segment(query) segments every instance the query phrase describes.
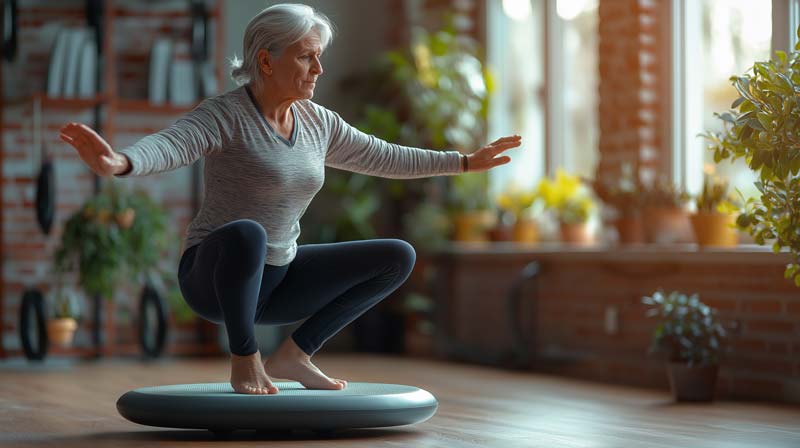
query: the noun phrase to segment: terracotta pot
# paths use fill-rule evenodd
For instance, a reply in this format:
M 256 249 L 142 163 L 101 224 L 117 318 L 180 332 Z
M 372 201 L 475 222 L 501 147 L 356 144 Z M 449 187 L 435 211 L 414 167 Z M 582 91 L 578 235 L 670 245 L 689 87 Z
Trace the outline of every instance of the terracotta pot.
M 587 223 L 571 224 L 561 222 L 560 225 L 560 229 L 561 241 L 569 244 L 586 245 L 593 243 L 593 236 Z
M 738 236 L 735 227 L 736 215 L 732 214 L 726 214 L 715 212 L 698 212 L 690 216 L 690 218 L 697 244 L 702 247 L 710 246 L 713 247 L 735 247 L 738 243 Z
M 668 374 L 670 387 L 675 401 L 702 401 L 709 402 L 713 400 L 718 372 L 718 365 L 698 366 L 694 366 L 690 367 L 684 363 L 672 362 L 668 364 Z
M 484 211 L 468 212 L 455 216 L 454 221 L 454 231 L 453 238 L 455 241 L 470 242 L 484 242 L 488 240 L 487 230 L 491 227 L 491 222 L 492 214 Z
M 648 243 L 666 244 L 683 243 L 690 243 L 694 241 L 694 235 L 689 221 L 688 214 L 684 209 L 677 207 L 646 207 L 643 211 L 643 221 L 645 238 Z
M 490 240 L 495 242 L 504 241 L 509 241 L 513 240 L 513 227 L 506 225 L 496 225 L 488 231 L 488 235 Z
M 515 242 L 528 243 L 535 243 L 539 241 L 539 231 L 538 224 L 533 219 L 520 219 L 513 225 L 513 239 Z
M 59 346 L 66 347 L 71 346 L 77 326 L 76 320 L 72 318 L 58 318 L 56 319 L 51 319 L 47 321 L 47 333 L 49 342 Z
M 645 242 L 643 221 L 641 216 L 637 215 L 638 216 L 624 217 L 615 220 L 613 223 L 617 231 L 619 237 L 618 242 L 620 244 L 641 244 Z

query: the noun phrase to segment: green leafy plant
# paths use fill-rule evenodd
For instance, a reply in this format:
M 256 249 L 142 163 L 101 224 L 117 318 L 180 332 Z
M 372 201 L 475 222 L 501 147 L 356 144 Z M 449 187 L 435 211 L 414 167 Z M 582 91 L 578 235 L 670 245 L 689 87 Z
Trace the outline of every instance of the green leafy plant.
M 620 172 L 618 176 L 606 176 L 601 180 L 596 180 L 592 183 L 592 187 L 597 197 L 605 204 L 614 209 L 620 218 L 636 216 L 644 205 L 645 199 L 645 189 L 640 180 L 633 165 L 629 163 L 622 164 Z
M 642 302 L 649 307 L 646 313 L 647 317 L 658 317 L 660 321 L 655 329 L 650 349 L 652 353 L 660 352 L 666 354 L 671 362 L 679 362 L 694 366 L 718 364 L 726 332 L 717 315 L 716 310 L 702 303 L 697 294 L 688 295 L 674 290 L 667 295 L 660 290 L 649 296 L 642 297 Z
M 485 172 L 456 176 L 452 178 L 447 199 L 447 208 L 451 216 L 459 214 L 487 210 L 490 208 L 490 201 L 488 193 L 488 176 Z
M 98 294 L 106 298 L 112 298 L 115 287 L 127 278 L 133 281 L 158 264 L 167 245 L 166 214 L 142 191 L 130 192 L 109 182 L 99 194 L 92 197 L 66 221 L 60 245 L 55 254 L 55 270 L 60 275 L 77 270 L 79 274 L 79 286 L 90 296 Z
M 724 131 L 704 134 L 709 142 L 709 149 L 713 151 L 715 161 L 744 159 L 750 169 L 758 174 L 759 181 L 755 184 L 760 194 L 760 198 L 749 198 L 745 201 L 744 210 L 737 219 L 737 226 L 751 234 L 755 242 L 762 245 L 771 242 L 773 251 L 777 253 L 786 248 L 792 253 L 792 262 L 786 266 L 784 274 L 787 279 L 793 278 L 795 285 L 800 286 L 800 182 L 798 175 L 800 171 L 800 134 L 798 128 L 800 120 L 800 44 L 789 54 L 777 50 L 775 59 L 755 63 L 750 71 L 740 76 L 733 76 L 729 78 L 740 96 L 731 104 L 731 110 L 717 115 L 724 122 Z
M 739 209 L 739 200 L 729 192 L 729 182 L 725 179 L 707 174 L 704 177 L 703 189 L 695 198 L 696 207 L 699 212 L 704 212 L 708 213 L 717 212 L 727 214 L 736 213 Z
M 51 318 L 57 319 L 66 318 L 72 318 L 77 320 L 81 320 L 81 309 L 79 301 L 74 292 L 62 286 L 59 286 L 54 293 L 51 309 Z
M 665 178 L 659 178 L 655 183 L 645 187 L 643 194 L 643 202 L 646 207 L 658 207 L 685 208 L 692 197 L 687 192 Z
M 434 32 L 416 29 L 409 44 L 382 54 L 369 71 L 349 77 L 342 85 L 363 106 L 355 123 L 360 130 L 390 142 L 421 148 L 470 151 L 478 148 L 485 139 L 490 79 L 478 56 L 479 45 L 474 39 L 456 33 L 454 25 L 447 25 Z M 326 241 L 370 238 L 380 233 L 401 234 L 405 237 L 423 243 L 440 244 L 447 239 L 448 227 L 440 223 L 439 215 L 432 208 L 440 208 L 442 213 L 488 207 L 488 198 L 468 196 L 473 183 L 486 183 L 485 175 L 475 173 L 476 179 L 462 182 L 459 177 L 394 180 L 332 170 L 326 173 L 327 182 L 320 194 L 323 199 L 311 205 L 305 238 Z M 428 219 L 412 220 L 406 216 L 421 216 Z M 355 206 L 357 211 L 348 211 Z

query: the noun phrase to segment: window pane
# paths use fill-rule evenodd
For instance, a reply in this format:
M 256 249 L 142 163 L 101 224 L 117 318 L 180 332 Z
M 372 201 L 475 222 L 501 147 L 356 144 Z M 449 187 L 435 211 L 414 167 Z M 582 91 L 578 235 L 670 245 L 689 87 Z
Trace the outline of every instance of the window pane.
M 518 134 L 523 137 L 523 146 L 508 152 L 513 162 L 490 171 L 492 192 L 497 192 L 513 181 L 522 186 L 533 186 L 544 172 L 544 111 L 543 100 L 544 74 L 542 2 L 527 0 L 499 0 L 487 2 L 488 38 L 487 51 L 489 66 L 495 81 L 495 90 L 492 96 L 489 117 L 489 133 L 490 141 L 505 135 Z
M 597 0 L 558 0 L 557 5 L 557 13 L 561 23 L 562 54 L 553 56 L 554 61 L 558 56 L 563 56 L 563 87 L 553 93 L 561 96 L 563 114 L 560 119 L 563 123 L 563 147 L 564 155 L 563 164 L 565 169 L 587 178 L 594 178 L 598 155 L 598 138 L 597 121 L 598 99 L 598 40 L 597 35 L 598 19 Z
M 702 77 L 703 99 L 702 125 L 704 130 L 718 131 L 722 129 L 722 121 L 713 116 L 714 111 L 720 113 L 730 109 L 731 103 L 739 96 L 728 79 L 731 75 L 744 73 L 750 69 L 755 61 L 769 60 L 771 44 L 772 24 L 771 1 L 733 0 L 702 0 L 702 31 L 699 36 L 702 40 L 701 60 L 687 63 L 687 76 L 695 76 Z M 757 191 L 752 183 L 757 179 L 754 174 L 746 165 L 741 159 L 732 164 L 725 160 L 716 167 L 716 172 L 729 179 L 734 187 L 738 188 L 747 196 L 755 196 Z M 694 150 L 703 151 L 703 164 L 714 165 L 713 153 L 706 149 L 706 142 L 698 138 L 698 147 Z

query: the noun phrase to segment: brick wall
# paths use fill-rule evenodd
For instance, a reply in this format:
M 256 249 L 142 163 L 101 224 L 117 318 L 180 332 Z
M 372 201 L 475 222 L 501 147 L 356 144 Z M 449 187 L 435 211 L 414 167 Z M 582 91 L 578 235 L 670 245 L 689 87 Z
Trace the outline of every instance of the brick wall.
M 717 391 L 720 397 L 800 403 L 800 296 L 798 289 L 781 275 L 789 255 L 775 255 L 768 251 L 707 252 L 678 248 L 607 251 L 601 250 L 573 251 L 566 247 L 552 250 L 503 250 L 502 246 L 486 249 L 457 246 L 439 258 L 442 290 L 438 299 L 440 346 L 445 353 L 454 347 L 461 347 L 456 356 L 483 354 L 494 356 L 508 353 L 513 344 L 506 301 L 510 286 L 524 265 L 533 260 L 539 261 L 541 269 L 538 281 L 526 285 L 520 317 L 525 333 L 535 341 L 525 349 L 534 356 L 533 369 L 581 378 L 667 389 L 667 380 L 664 361 L 648 355 L 647 350 L 657 320 L 647 318 L 640 298 L 660 289 L 700 294 L 701 300 L 719 310 L 721 319 L 732 328 L 728 340 L 731 351 L 723 357 Z M 618 313 L 618 332 L 609 334 L 604 324 L 606 313 L 610 308 Z
M 11 355 L 18 353 L 20 345 L 18 335 L 19 304 L 23 290 L 29 287 L 39 288 L 47 297 L 53 288 L 52 257 L 60 241 L 63 224 L 93 193 L 93 176 L 72 147 L 60 142 L 57 131 L 65 122 L 76 121 L 93 125 L 93 112 L 87 108 L 70 109 L 43 108 L 42 140 L 54 158 L 57 210 L 50 235 L 43 235 L 36 222 L 34 205 L 39 157 L 33 146 L 31 94 L 44 91 L 51 47 L 59 26 L 85 26 L 84 1 L 21 0 L 19 14 L 20 32 L 18 57 L 13 63 L 3 62 L 4 111 L 2 132 L 3 182 L 3 324 L 2 345 Z M 116 84 L 121 97 L 146 99 L 148 53 L 152 41 L 158 37 L 170 37 L 176 40 L 176 58 L 188 59 L 188 34 L 190 21 L 187 15 L 180 13 L 173 16 L 150 15 L 145 17 L 122 14 L 114 22 L 113 43 L 118 56 L 116 60 Z M 169 173 L 117 181 L 128 187 L 143 189 L 168 210 L 170 226 L 176 245 L 162 267 L 177 270 L 178 244 L 192 215 L 190 167 Z M 147 134 L 169 125 L 179 115 L 175 113 L 117 112 L 113 129 L 106 128 L 103 133 L 109 140 L 113 131 L 113 147 L 120 147 L 130 144 Z M 115 296 L 118 343 L 135 341 L 132 324 L 141 285 L 120 286 Z M 82 296 L 84 319 L 76 336 L 76 345 L 90 346 L 91 310 L 88 300 Z M 116 1 L 116 5 L 125 8 L 138 6 L 129 1 Z M 175 340 L 186 339 L 186 335 L 173 333 Z M 176 10 L 185 7 L 184 2 L 177 2 Z M 102 115 L 105 119 L 108 106 L 104 106 Z M 74 285 L 77 278 L 71 277 L 69 281 Z
M 609 182 L 618 177 L 622 163 L 631 163 L 638 167 L 640 174 L 644 180 L 653 179 L 660 175 L 670 175 L 671 160 L 668 136 L 663 125 L 669 121 L 665 92 L 669 80 L 664 76 L 665 62 L 669 56 L 669 43 L 664 29 L 670 24 L 666 9 L 669 2 L 662 0 L 601 0 L 598 7 L 599 21 L 599 146 L 600 157 L 596 175 L 598 179 Z

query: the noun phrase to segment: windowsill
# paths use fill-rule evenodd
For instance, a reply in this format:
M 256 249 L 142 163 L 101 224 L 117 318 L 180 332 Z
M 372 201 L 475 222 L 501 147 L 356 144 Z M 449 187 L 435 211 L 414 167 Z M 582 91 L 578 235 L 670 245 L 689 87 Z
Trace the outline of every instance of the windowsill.
M 731 248 L 700 248 L 695 244 L 683 244 L 665 245 L 649 244 L 618 246 L 603 245 L 579 246 L 555 242 L 528 244 L 509 242 L 495 242 L 475 243 L 453 242 L 436 252 L 437 256 L 452 257 L 472 257 L 477 256 L 489 258 L 514 256 L 535 257 L 539 259 L 556 258 L 561 260 L 626 262 L 635 261 L 662 262 L 743 264 L 769 264 L 784 265 L 792 261 L 789 252 L 774 254 L 769 246 L 761 246 L 753 244 L 744 244 Z

